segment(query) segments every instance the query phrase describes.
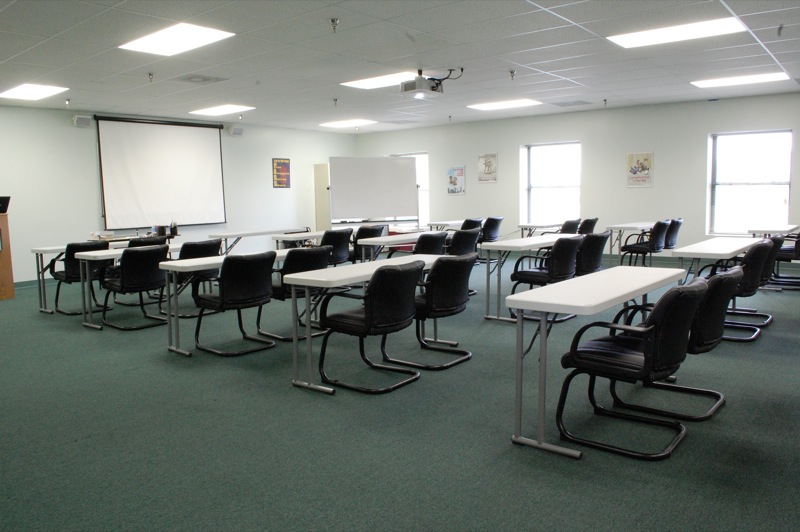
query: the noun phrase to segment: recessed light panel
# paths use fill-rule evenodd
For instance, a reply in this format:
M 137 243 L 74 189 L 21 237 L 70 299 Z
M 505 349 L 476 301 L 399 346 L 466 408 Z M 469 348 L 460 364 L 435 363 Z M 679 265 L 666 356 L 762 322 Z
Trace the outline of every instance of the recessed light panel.
M 415 79 L 417 74 L 410 72 L 401 72 L 399 73 L 370 78 L 341 83 L 341 85 L 351 87 L 363 89 L 373 89 L 399 85 L 402 81 L 409 81 Z
M 229 104 L 225 105 L 192 111 L 189 114 L 193 114 L 211 116 L 219 116 L 241 112 L 256 109 L 253 107 Z
M 180 23 L 176 25 L 130 42 L 119 47 L 123 49 L 166 56 L 171 56 L 228 38 L 236 34 L 209 28 L 184 23 Z
M 631 48 L 682 41 L 729 34 L 748 30 L 738 19 L 731 17 L 656 29 L 607 37 L 609 40 L 625 48 Z
M 360 119 L 350 119 L 352 120 L 347 120 L 331 122 L 324 123 L 318 124 L 323 127 L 336 128 L 345 128 L 356 127 L 378 123 L 372 120 Z
M 511 100 L 470 105 L 466 107 L 473 109 L 485 111 L 519 108 L 540 105 L 541 102 L 529 99 L 519 99 L 515 100 Z
M 0 97 L 4 98 L 26 100 L 40 100 L 45 98 L 68 90 L 68 88 L 59 87 L 34 84 L 23 84 L 2 93 L 0 93 Z
M 772 74 L 766 74 L 743 76 L 724 78 L 711 79 L 691 82 L 692 85 L 701 88 L 705 88 L 731 86 L 788 80 L 789 76 L 784 73 L 774 73 Z

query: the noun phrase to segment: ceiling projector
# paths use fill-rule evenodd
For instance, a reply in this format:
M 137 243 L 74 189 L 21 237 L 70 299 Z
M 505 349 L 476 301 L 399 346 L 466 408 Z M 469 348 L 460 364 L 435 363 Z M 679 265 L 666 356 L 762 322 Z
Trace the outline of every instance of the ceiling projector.
M 400 91 L 403 94 L 412 94 L 414 98 L 428 98 L 437 96 L 439 94 L 443 93 L 443 85 L 440 80 L 430 79 L 419 75 L 413 80 L 401 82 Z

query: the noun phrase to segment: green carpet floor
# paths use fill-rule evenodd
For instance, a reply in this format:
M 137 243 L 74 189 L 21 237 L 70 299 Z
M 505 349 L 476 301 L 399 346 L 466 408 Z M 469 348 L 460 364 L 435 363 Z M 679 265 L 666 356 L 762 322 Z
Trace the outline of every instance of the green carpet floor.
M 440 322 L 440 336 L 458 339 L 475 354 L 471 361 L 442 372 L 424 372 L 418 381 L 389 395 L 369 396 L 341 389 L 331 396 L 291 386 L 291 342 L 271 350 L 232 359 L 196 352 L 190 359 L 167 351 L 166 327 L 134 332 L 88 330 L 80 325 L 80 317 L 39 313 L 35 286 L 18 287 L 14 300 L 0 301 L 0 530 L 754 530 L 792 530 L 800 523 L 797 489 L 800 416 L 800 292 L 763 292 L 740 303 L 775 314 L 775 321 L 755 344 L 726 343 L 706 355 L 689 357 L 677 374 L 680 383 L 724 391 L 729 402 L 710 422 L 688 423 L 688 436 L 668 461 L 640 462 L 585 447 L 582 461 L 512 444 L 515 330 L 511 323 L 483 320 L 485 266 L 477 266 L 471 284 L 479 291 L 464 314 Z M 567 407 L 571 429 L 633 445 L 658 446 L 671 436 L 613 420 L 593 419 L 585 395 L 585 380 L 577 379 Z M 556 442 L 555 405 L 565 374 L 558 361 L 581 324 L 612 317 L 612 311 L 556 325 L 551 336 L 548 376 L 548 438 Z M 331 374 L 367 380 L 354 338 L 335 336 L 330 345 Z M 203 333 L 209 342 L 236 340 L 235 312 L 209 317 Z M 533 435 L 536 354 L 526 359 L 525 435 Z M 265 309 L 264 328 L 288 334 L 290 303 L 273 301 Z M 389 337 L 389 352 L 410 357 L 419 352 L 412 327 Z M 706 407 L 703 399 L 684 400 L 663 392 L 652 400 L 688 409 Z M 182 320 L 183 345 L 193 346 L 193 320 Z M 63 306 L 78 305 L 78 288 L 64 288 Z M 116 317 L 135 316 L 135 309 L 116 309 Z M 625 393 L 642 397 L 646 391 L 627 387 Z M 367 346 L 377 354 L 378 342 L 370 340 Z

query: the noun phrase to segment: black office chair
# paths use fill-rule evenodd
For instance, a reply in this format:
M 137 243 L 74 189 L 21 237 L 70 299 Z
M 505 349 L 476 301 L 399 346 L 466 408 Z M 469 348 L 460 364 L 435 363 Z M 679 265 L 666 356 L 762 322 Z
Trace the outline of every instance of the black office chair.
M 65 315 L 80 315 L 82 310 L 70 311 L 61 309 L 59 305 L 61 288 L 63 283 L 70 284 L 80 282 L 80 261 L 75 258 L 75 254 L 80 252 L 106 250 L 110 247 L 108 241 L 88 241 L 67 244 L 64 253 L 51 260 L 46 268 L 57 282 L 55 298 L 55 311 Z M 96 297 L 93 281 L 99 279 L 101 273 L 104 268 L 111 265 L 114 261 L 92 261 L 88 283 L 92 299 L 96 307 L 100 307 Z M 62 269 L 57 269 L 58 263 L 62 263 Z M 92 312 L 98 312 L 103 309 L 95 308 Z
M 596 225 L 598 221 L 598 218 L 591 218 L 587 219 L 582 219 L 579 224 L 577 231 L 578 234 L 582 234 L 584 235 L 593 233 L 595 229 Z
M 547 234 L 557 234 L 561 233 L 566 234 L 577 234 L 580 226 L 581 220 L 580 218 L 572 220 L 566 220 L 557 231 L 546 231 L 541 233 L 542 235 Z
M 424 261 L 414 261 L 407 264 L 399 265 L 382 266 L 373 273 L 362 295 L 349 292 L 330 293 L 323 298 L 320 316 L 320 326 L 329 329 L 324 336 L 319 359 L 319 372 L 323 382 L 371 394 L 386 393 L 413 382 L 419 378 L 418 371 L 377 363 L 370 360 L 365 353 L 364 342 L 367 336 L 381 336 L 381 353 L 385 359 L 388 355 L 385 347 L 388 334 L 402 330 L 410 326 L 414 319 L 416 310 L 415 303 L 416 289 L 425 265 Z M 380 371 L 399 373 L 407 375 L 404 379 L 384 387 L 372 387 L 349 383 L 329 377 L 324 367 L 329 339 L 334 332 L 358 337 L 360 356 L 369 368 Z M 356 307 L 336 312 L 329 305 L 335 298 L 347 298 L 360 302 Z
M 159 264 L 167 260 L 169 246 L 164 244 L 153 246 L 129 247 L 124 249 L 120 258 L 118 265 L 106 267 L 101 277 L 101 286 L 107 290 L 103 307 L 103 323 L 111 327 L 122 330 L 137 330 L 166 324 L 166 319 L 161 316 L 152 315 L 146 312 L 143 294 L 152 291 L 157 291 L 160 298 L 163 294 L 163 289 L 166 285 L 166 271 L 159 269 Z M 137 294 L 141 312 L 146 321 L 137 325 L 126 325 L 110 322 L 107 317 L 109 297 L 114 294 Z
M 447 255 L 462 255 L 476 252 L 476 248 L 480 233 L 480 228 L 474 228 L 472 229 L 455 231 L 451 237 L 450 242 L 445 251 Z
M 500 237 L 500 227 L 504 218 L 505 217 L 488 217 L 484 223 L 478 239 L 478 244 L 497 241 Z M 485 262 L 486 258 L 479 258 L 479 262 Z
M 573 278 L 576 273 L 577 266 L 576 262 L 578 249 L 585 237 L 581 235 L 559 238 L 554 244 L 549 254 L 544 258 L 535 256 L 523 255 L 517 259 L 511 277 L 513 284 L 511 294 L 515 293 L 517 287 L 521 284 L 526 284 L 532 289 L 534 285 L 541 286 Z M 526 269 L 525 264 L 528 259 L 534 260 L 533 266 Z
M 389 251 L 386 258 L 391 258 L 395 253 L 401 253 L 440 255 L 444 254 L 445 243 L 448 235 L 445 231 L 440 232 L 428 233 L 421 233 L 411 251 L 395 248 Z
M 790 263 L 794 261 L 800 260 L 800 234 L 785 234 L 784 244 L 781 247 L 776 256 L 776 262 L 773 269 L 773 273 L 771 283 L 787 288 L 795 288 L 800 287 L 800 276 L 783 274 L 780 270 L 781 263 Z
M 178 258 L 180 260 L 218 256 L 221 254 L 221 239 L 212 239 L 210 240 L 191 242 L 185 242 L 181 246 Z M 219 276 L 219 268 L 213 268 L 192 272 L 176 272 L 178 285 L 177 295 L 183 293 L 187 287 L 191 285 L 193 289 L 198 289 L 200 285 L 205 285 L 209 284 Z M 197 313 L 190 314 L 178 314 L 178 318 L 197 318 Z
M 378 245 L 368 246 L 359 245 L 358 240 L 383 236 L 388 235 L 388 225 L 373 225 L 371 226 L 360 226 L 356 231 L 353 237 L 353 246 L 349 253 L 349 258 L 350 262 L 355 263 L 362 260 L 362 256 L 367 260 L 377 259 L 380 252 L 383 246 Z
M 472 352 L 457 348 L 458 342 L 442 340 L 438 338 L 438 319 L 456 315 L 464 311 L 469 301 L 469 281 L 472 269 L 477 259 L 477 253 L 457 256 L 443 256 L 435 261 L 422 285 L 422 293 L 417 295 L 415 303 L 416 307 L 415 319 L 417 339 L 422 349 L 442 352 L 457 357 L 444 363 L 436 364 L 417 362 L 384 356 L 384 361 L 416 368 L 432 370 L 443 370 L 468 360 L 472 357 Z M 433 320 L 434 338 L 426 338 L 425 323 L 428 319 Z
M 628 260 L 628 265 L 638 265 L 638 261 L 640 256 L 642 257 L 642 266 L 648 266 L 647 258 L 650 257 L 650 264 L 652 267 L 652 259 L 653 255 L 661 252 L 664 248 L 666 233 L 670 223 L 663 221 L 656 221 L 650 231 L 644 232 L 637 235 L 629 235 L 621 249 L 622 254 L 620 258 L 620 264 L 624 263 L 626 256 Z M 628 243 L 631 239 L 635 239 L 635 242 Z
M 272 298 L 281 301 L 291 300 L 291 286 L 283 283 L 283 279 L 287 275 L 309 271 L 324 269 L 328 267 L 328 258 L 330 254 L 330 246 L 323 247 L 295 248 L 289 250 L 280 268 L 272 271 L 278 276 L 278 282 L 272 285 Z M 316 306 L 319 302 L 319 296 L 325 291 L 319 288 L 309 287 L 309 294 L 312 300 L 308 305 L 309 316 L 314 313 Z M 282 341 L 293 341 L 292 336 L 284 336 L 262 330 L 259 315 L 258 328 L 258 334 Z M 298 311 L 298 327 L 304 326 L 303 322 L 305 311 Z M 305 298 L 305 290 L 299 287 L 295 290 L 297 298 Z M 311 336 L 313 337 L 321 335 L 325 331 L 321 331 Z M 307 337 L 299 336 L 301 340 Z
M 675 249 L 677 246 L 678 234 L 683 223 L 683 218 L 678 218 L 676 219 L 670 219 L 668 228 L 665 235 L 664 249 Z
M 723 338 L 727 308 L 744 274 L 740 265 L 707 278 L 707 289 L 696 311 L 691 325 L 686 353 L 695 354 L 707 353 L 719 345 Z M 674 384 L 668 381 L 659 381 L 645 382 L 644 386 L 663 390 L 712 398 L 714 402 L 703 414 L 689 414 L 644 406 L 623 401 L 616 392 L 616 387 L 612 385 L 611 392 L 615 407 L 624 408 L 676 419 L 692 421 L 703 421 L 711 418 L 725 403 L 725 396 L 719 391 Z M 629 316 L 629 324 L 633 316 Z
M 127 247 L 139 247 L 146 246 L 161 245 L 168 244 L 168 236 L 151 236 L 149 237 L 140 237 L 129 239 Z
M 329 230 L 325 231 L 320 241 L 319 246 L 330 246 L 331 250 L 330 256 L 327 264 L 335 266 L 339 264 L 343 264 L 350 261 L 350 250 L 349 246 L 353 231 L 351 228 L 336 230 Z
M 468 218 L 463 221 L 460 230 L 481 229 L 483 224 L 483 218 Z
M 677 421 L 633 414 L 600 406 L 595 397 L 595 384 L 598 377 L 608 379 L 613 387 L 616 381 L 632 383 L 641 382 L 650 383 L 668 378 L 676 372 L 686 357 L 690 328 L 696 312 L 707 289 L 705 278 L 697 278 L 688 284 L 672 288 L 663 295 L 648 314 L 646 321 L 640 327 L 621 323 L 593 322 L 581 328 L 573 339 L 569 352 L 562 357 L 562 367 L 574 370 L 565 378 L 557 406 L 556 420 L 562 439 L 630 457 L 645 460 L 660 460 L 668 458 L 685 436 L 686 428 Z M 656 452 L 643 452 L 577 436 L 567 429 L 563 418 L 564 410 L 571 381 L 580 374 L 589 375 L 588 394 L 589 400 L 595 414 L 666 428 L 676 433 L 673 439 L 663 450 Z M 583 334 L 597 326 L 609 330 L 608 335 L 588 341 L 583 341 Z M 617 315 L 625 316 L 625 309 Z
M 200 308 L 195 329 L 195 344 L 198 349 L 222 356 L 236 356 L 268 349 L 277 345 L 274 341 L 246 333 L 243 324 L 242 309 L 258 308 L 256 322 L 260 323 L 263 306 L 270 301 L 272 294 L 272 270 L 276 255 L 273 250 L 249 255 L 228 255 L 224 258 L 217 281 L 219 289 L 213 293 L 201 293 L 193 290 L 195 304 Z M 203 318 L 207 311 L 222 313 L 228 310 L 236 310 L 239 329 L 242 339 L 257 343 L 258 345 L 234 351 L 211 347 L 200 342 L 200 334 Z
M 596 272 L 602 269 L 603 255 L 607 242 L 611 234 L 611 230 L 600 233 L 591 233 L 583 235 L 583 239 L 578 249 L 576 259 L 576 270 L 575 275 L 580 276 Z

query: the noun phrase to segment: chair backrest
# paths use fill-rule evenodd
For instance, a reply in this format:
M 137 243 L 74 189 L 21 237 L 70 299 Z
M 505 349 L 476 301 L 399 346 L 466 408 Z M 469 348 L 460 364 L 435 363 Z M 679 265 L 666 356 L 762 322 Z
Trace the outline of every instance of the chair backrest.
M 677 246 L 678 234 L 683 222 L 683 218 L 678 218 L 676 219 L 672 219 L 669 221 L 669 225 L 665 235 L 664 249 L 673 249 Z
M 169 247 L 166 243 L 161 245 L 129 247 L 123 250 L 119 263 L 120 287 L 123 292 L 137 292 L 160 289 L 166 285 L 166 271 L 159 268 L 159 264 L 166 261 Z
M 590 218 L 581 220 L 577 230 L 577 234 L 590 234 L 594 232 L 596 224 L 598 223 L 598 218 Z
M 584 237 L 583 235 L 575 235 L 577 236 L 559 238 L 553 245 L 549 255 L 546 261 L 550 284 L 573 278 L 576 273 L 576 262 L 578 249 Z
M 420 235 L 413 249 L 412 253 L 417 254 L 421 254 L 442 255 L 444 252 L 444 248 L 447 236 L 447 232 L 443 231 L 442 232 L 428 233 L 424 233 Z
M 186 242 L 181 245 L 179 255 L 179 259 L 187 259 L 217 256 L 221 254 L 221 239 L 214 239 L 210 240 L 190 242 Z
M 105 250 L 109 248 L 109 243 L 106 241 L 101 241 L 87 241 L 67 244 L 63 258 L 63 272 L 64 278 L 68 281 L 76 281 L 80 280 L 80 261 L 75 258 L 75 254 L 81 252 L 101 250 Z M 51 267 L 51 276 L 54 270 Z
M 343 263 L 349 261 L 350 253 L 349 245 L 353 231 L 351 228 L 338 230 L 329 230 L 325 231 L 320 241 L 320 246 L 331 246 L 331 253 L 329 257 L 328 263 L 333 265 Z
M 475 229 L 476 228 L 481 229 L 483 222 L 483 218 L 468 218 L 463 221 L 460 229 L 463 230 Z
M 600 270 L 602 266 L 603 254 L 607 242 L 612 232 L 608 230 L 602 233 L 591 233 L 583 235 L 583 239 L 577 251 L 575 275 L 580 276 L 595 272 Z
M 461 255 L 475 252 L 480 233 L 480 228 L 473 228 L 475 229 L 462 230 L 458 230 L 454 232 L 447 250 L 447 255 Z
M 773 242 L 768 239 L 762 239 L 748 248 L 741 260 L 741 265 L 744 271 L 744 275 L 737 288 L 736 297 L 748 297 L 754 295 L 758 290 L 761 284 L 763 269 L 773 247 Z
M 689 283 L 669 289 L 655 304 L 644 325 L 654 327 L 653 333 L 647 335 L 644 344 L 644 368 L 650 380 L 660 380 L 674 373 L 686 357 L 690 328 L 697 310 L 707 290 L 707 283 L 704 277 L 697 277 Z
M 687 349 L 689 353 L 696 354 L 708 352 L 720 343 L 724 334 L 724 324 L 728 307 L 744 274 L 742 266 L 736 266 L 707 278 L 707 290 L 695 314 L 691 327 Z
M 300 248 L 294 248 L 289 250 L 285 258 L 281 269 L 282 275 L 286 275 L 303 272 L 327 268 L 330 251 L 330 246 L 316 246 L 318 247 Z
M 358 244 L 360 239 L 371 238 L 388 235 L 388 225 L 381 225 L 361 226 L 357 229 L 353 238 L 353 251 L 352 256 L 353 262 L 360 260 L 364 256 L 368 259 L 372 256 L 377 254 L 382 246 L 363 246 Z M 365 252 L 365 255 L 361 254 Z
M 128 247 L 132 247 L 153 246 L 167 244 L 168 237 L 164 236 L 153 236 L 149 237 L 143 237 L 133 238 L 128 241 Z
M 664 250 L 666 234 L 670 224 L 666 221 L 656 221 L 654 224 L 650 232 L 649 243 L 649 247 L 650 251 L 656 253 Z
M 573 234 L 577 234 L 581 220 L 580 218 L 573 220 L 566 220 L 562 225 L 558 232 L 560 233 Z
M 504 217 L 488 217 L 483 225 L 481 233 L 479 238 L 479 242 L 494 242 L 498 240 L 500 236 L 500 227 Z
M 784 235 L 775 235 L 768 238 L 773 244 L 762 269 L 761 278 L 761 286 L 768 284 L 772 276 L 774 267 L 779 253 L 784 243 L 785 239 Z
M 416 311 L 415 301 L 417 284 L 420 280 L 425 263 L 420 260 L 401 265 L 383 266 L 375 270 L 370 279 L 364 292 L 365 317 L 368 335 L 385 334 L 401 330 L 410 325 L 414 318 Z
M 469 282 L 472 271 L 478 257 L 477 252 L 458 256 L 444 256 L 436 260 L 427 275 L 425 293 L 418 297 L 418 301 L 424 301 L 424 305 L 419 305 L 417 309 L 417 318 L 420 319 L 441 317 L 454 315 L 463 311 L 469 300 Z
M 260 253 L 245 255 L 227 255 L 223 261 L 220 271 L 219 284 L 219 293 L 220 301 L 222 309 L 230 309 L 243 308 L 262 305 L 270 300 L 272 293 L 272 271 L 276 255 L 274 250 Z

